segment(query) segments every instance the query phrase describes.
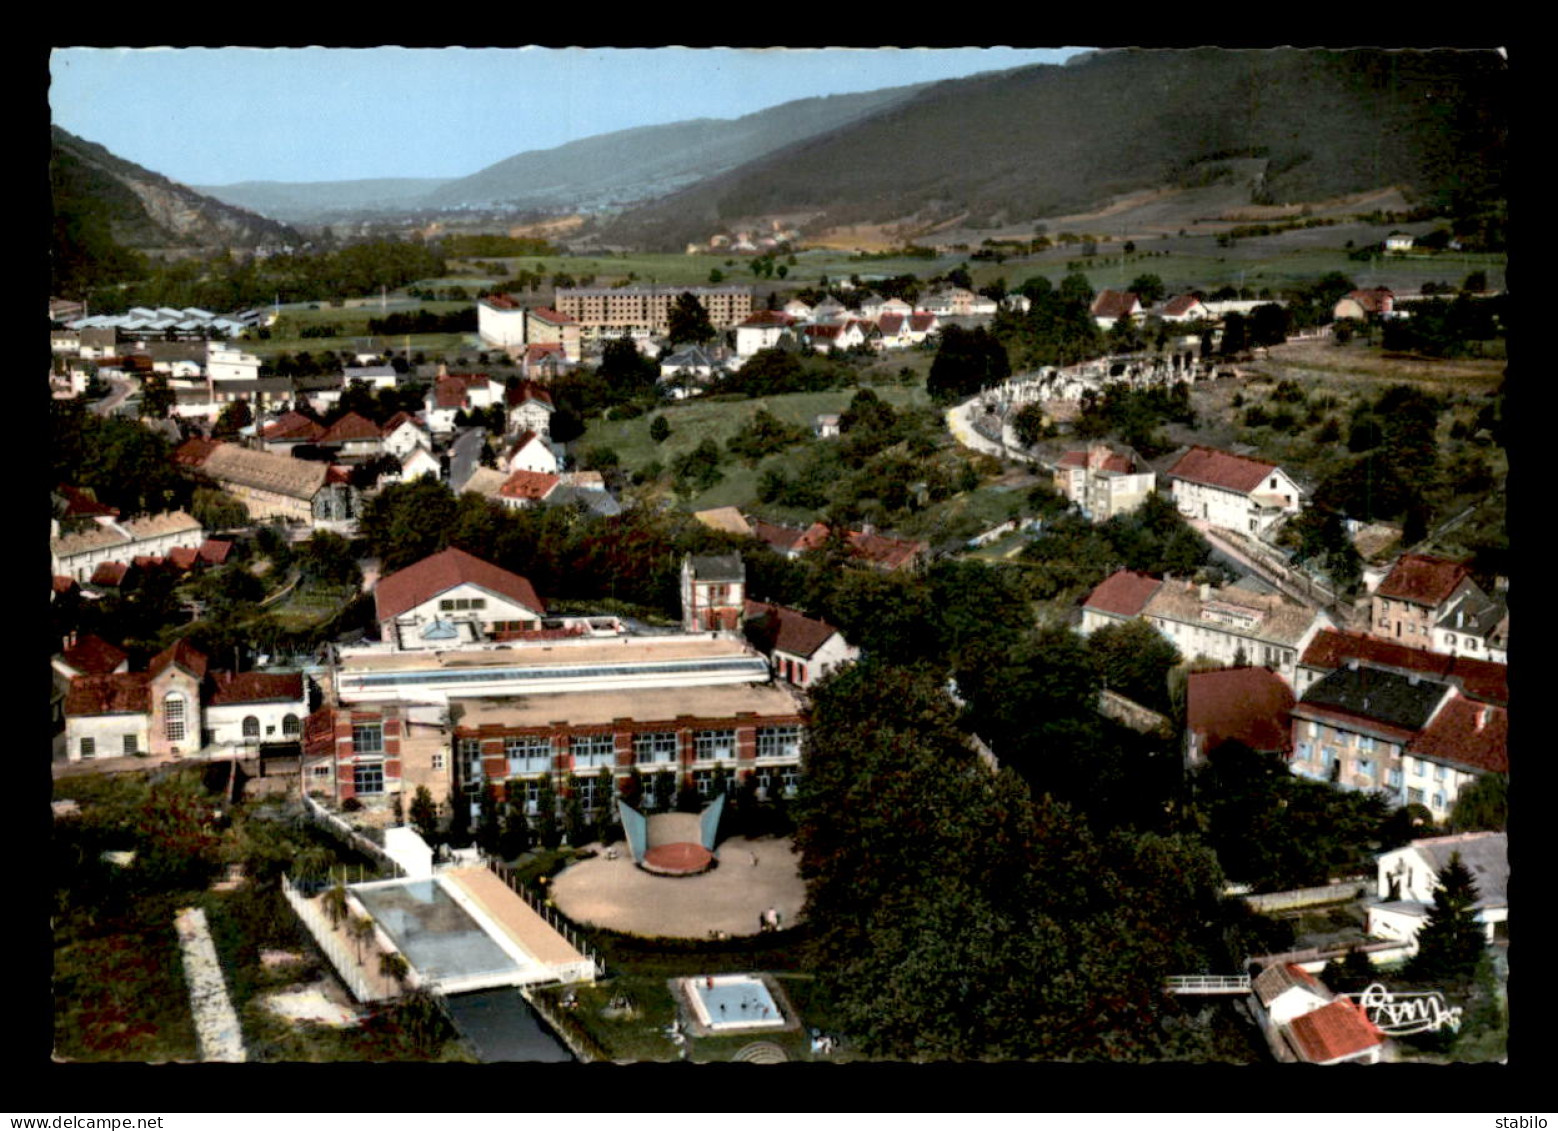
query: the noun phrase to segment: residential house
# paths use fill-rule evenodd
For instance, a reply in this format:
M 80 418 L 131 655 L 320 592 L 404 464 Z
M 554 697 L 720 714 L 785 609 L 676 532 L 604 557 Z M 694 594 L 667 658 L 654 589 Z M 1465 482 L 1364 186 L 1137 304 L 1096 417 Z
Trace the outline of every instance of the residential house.
M 477 305 L 479 338 L 486 345 L 495 345 L 506 349 L 521 348 L 527 344 L 526 324 L 528 311 L 522 304 L 507 294 L 494 294 L 479 299 Z
M 519 358 L 519 367 L 524 378 L 545 381 L 551 381 L 571 371 L 575 363 L 569 359 L 560 343 L 533 343 L 526 346 Z
M 1189 673 L 1186 692 L 1186 762 L 1190 767 L 1201 763 L 1225 742 L 1238 742 L 1256 752 L 1274 754 L 1286 761 L 1291 748 L 1289 714 L 1295 702 L 1290 686 L 1269 669 L 1250 667 Z
M 1371 597 L 1371 634 L 1419 648 L 1502 662 L 1507 661 L 1508 611 L 1503 602 L 1488 598 L 1472 579 L 1467 565 L 1452 560 L 1420 554 L 1403 554 Z
M 1371 316 L 1388 317 L 1394 312 L 1395 295 L 1388 288 L 1380 286 L 1375 288 L 1355 290 L 1339 300 L 1333 309 L 1333 320 L 1365 320 Z
M 1105 289 L 1096 296 L 1091 307 L 1091 313 L 1098 327 L 1104 330 L 1109 330 L 1119 321 L 1123 319 L 1129 321 L 1141 315 L 1143 310 L 1139 297 L 1134 293 Z
M 1297 514 L 1302 508 L 1302 491 L 1293 479 L 1274 463 L 1198 446 L 1186 451 L 1166 473 L 1180 514 L 1205 521 L 1212 526 L 1258 536 L 1285 515 Z
M 503 634 L 537 628 L 546 608 L 527 579 L 452 547 L 382 578 L 375 587 L 376 618 L 382 640 L 398 651 L 431 648 L 449 649 L 460 644 L 501 638 Z
M 806 322 L 813 321 L 815 317 L 815 309 L 799 299 L 791 299 L 783 305 L 782 312 L 797 322 Z
M 1460 790 L 1487 772 L 1508 773 L 1507 710 L 1503 706 L 1472 700 L 1452 684 L 1353 663 L 1326 676 L 1306 690 L 1293 709 L 1293 772 L 1301 776 L 1385 795 L 1394 805 L 1424 804 L 1438 821 L 1448 817 Z
M 1279 1059 L 1317 1064 L 1378 1063 L 1385 1037 L 1363 1010 L 1345 997 L 1334 995 L 1323 983 L 1295 963 L 1275 963 L 1265 968 L 1252 981 L 1251 1010 Z
M 846 350 L 866 343 L 867 337 L 863 324 L 858 319 L 839 322 L 807 324 L 799 327 L 800 339 L 814 351 L 823 353 Z
M 762 350 L 777 347 L 782 340 L 790 336 L 790 329 L 797 321 L 794 316 L 780 311 L 763 310 L 754 312 L 736 327 L 735 336 L 737 357 L 747 358 Z
M 183 639 L 153 658 L 145 672 L 116 671 L 75 676 L 66 699 L 66 750 L 69 761 L 146 753 L 158 756 L 192 754 L 216 744 L 256 749 L 265 743 L 295 741 L 301 736 L 301 720 L 308 711 L 305 681 L 299 673 L 231 673 L 211 671 L 207 657 Z
M 782 526 L 753 518 L 750 522 L 752 535 L 767 545 L 775 552 L 787 558 L 792 559 L 800 555 L 795 546 L 805 534 L 805 530 Z
M 1058 460 L 1054 469 L 1055 490 L 1073 503 L 1092 521 L 1101 522 L 1136 509 L 1155 491 L 1156 475 L 1133 452 L 1116 450 L 1103 443 L 1094 443 L 1084 450 L 1069 451 Z
M 511 473 L 522 470 L 554 475 L 559 471 L 560 464 L 556 451 L 544 436 L 532 431 L 526 431 L 518 436 L 498 458 L 499 468 Z
M 328 427 L 315 441 L 316 446 L 326 449 L 339 459 L 372 459 L 383 452 L 383 431 L 379 425 L 355 412 L 348 412 Z
M 722 368 L 711 352 L 698 345 L 688 345 L 670 354 L 660 362 L 658 382 L 676 399 L 684 399 L 694 388 L 711 385 Z
M 820 414 L 815 418 L 814 427 L 814 433 L 817 438 L 824 439 L 837 437 L 841 434 L 839 414 Z
M 1121 569 L 1094 588 L 1083 604 L 1080 631 L 1084 637 L 1105 626 L 1123 624 L 1141 617 L 1149 601 L 1163 585 L 1163 581 L 1148 574 Z
M 457 414 L 479 408 L 486 408 L 499 401 L 505 392 L 504 387 L 483 374 L 444 374 L 439 376 L 426 395 L 424 402 L 424 419 L 430 431 L 435 435 L 446 435 L 454 431 Z
M 455 487 L 451 470 L 451 488 L 459 493 L 470 493 L 478 495 L 494 503 L 506 505 L 500 493 L 502 487 L 509 480 L 510 475 L 498 469 L 479 466 L 473 469 L 459 486 Z
M 429 477 L 435 480 L 441 480 L 443 476 L 443 462 L 426 448 L 416 445 L 405 455 L 398 457 L 399 470 L 382 476 L 380 482 L 397 482 L 406 483 L 420 478 Z
M 1408 942 L 1415 954 L 1417 937 L 1432 907 L 1434 892 L 1441 886 L 1440 875 L 1456 856 L 1471 874 L 1478 894 L 1472 908 L 1489 944 L 1507 937 L 1509 864 L 1506 832 L 1474 832 L 1415 840 L 1404 847 L 1380 854 L 1376 862 L 1377 882 L 1375 897 L 1368 906 L 1368 935 Z
M 102 564 L 109 563 L 128 563 L 139 557 L 163 557 L 175 547 L 198 548 L 206 537 L 200 523 L 183 511 L 175 511 L 125 520 L 111 514 L 98 515 L 69 533 L 58 533 L 58 520 L 54 521 L 55 533 L 51 540 L 51 567 L 53 575 L 74 577 L 79 583 L 90 580 Z
M 811 321 L 817 324 L 829 324 L 840 323 L 852 316 L 849 310 L 842 302 L 831 296 L 827 296 L 814 308 Z
M 399 378 L 397 371 L 387 364 L 343 366 L 341 385 L 343 389 L 348 388 L 354 382 L 360 382 L 374 391 L 393 389 L 397 386 Z
M 536 506 L 546 501 L 559 488 L 560 478 L 555 474 L 520 469 L 515 471 L 502 483 L 497 492 L 497 501 L 508 508 L 519 508 Z
M 548 352 L 559 351 L 569 365 L 577 365 L 582 357 L 583 328 L 580 322 L 556 309 L 549 307 L 539 307 L 526 312 L 526 336 L 527 350 L 538 346 L 545 348 Z
M 1355 661 L 1403 675 L 1417 674 L 1453 685 L 1469 698 L 1500 705 L 1508 704 L 1508 669 L 1505 664 L 1470 658 L 1467 654 L 1448 654 L 1426 651 L 1368 634 L 1326 629 L 1317 633 L 1300 658 L 1295 690 L 1300 695 L 1324 676 Z
M 719 630 L 734 631 L 741 622 L 746 597 L 745 584 L 746 576 L 745 565 L 739 554 L 723 555 L 685 555 L 681 572 L 681 596 L 684 632 Z
M 869 527 L 862 531 L 846 531 L 845 537 L 851 559 L 885 571 L 917 568 L 927 562 L 930 548 L 928 543 L 879 535 Z M 803 553 L 820 549 L 829 538 L 829 528 L 823 523 L 814 523 L 795 542 L 789 554 L 792 559 L 798 557 Z
M 316 421 L 295 411 L 288 411 L 260 429 L 257 438 L 257 446 L 264 450 L 290 456 L 295 448 L 314 445 L 325 432 L 325 427 Z
M 507 408 L 507 426 L 510 433 L 532 432 L 543 437 L 550 437 L 550 427 L 555 407 L 550 391 L 528 378 L 505 392 L 505 401 Z
M 262 361 L 257 357 L 222 343 L 210 342 L 207 350 L 206 365 L 207 374 L 213 382 L 235 381 L 250 382 L 258 379 Z
M 1414 244 L 1414 237 L 1407 233 L 1398 231 L 1394 231 L 1388 234 L 1384 242 L 1385 252 L 1390 253 L 1401 253 L 1412 250 Z
M 809 689 L 815 682 L 843 665 L 859 659 L 859 649 L 850 645 L 839 630 L 823 621 L 808 617 L 797 611 L 776 604 L 747 600 L 744 607 L 745 631 L 748 640 L 761 652 L 768 656 L 775 675 L 803 689 Z
M 1194 294 L 1173 296 L 1162 304 L 1154 313 L 1164 322 L 1178 323 L 1196 321 L 1209 321 L 1213 316 L 1205 304 Z
M 1186 659 L 1207 658 L 1227 666 L 1257 665 L 1272 670 L 1292 687 L 1296 677 L 1297 659 L 1318 631 L 1334 626 L 1327 612 L 1307 608 L 1275 594 L 1258 594 L 1235 586 L 1219 587 L 1168 578 L 1147 600 L 1141 615 L 1171 641 Z
M 382 448 L 384 452 L 404 461 L 415 449 L 420 448 L 430 452 L 433 446 L 432 436 L 417 417 L 405 412 L 398 412 L 381 427 Z
M 321 526 L 349 522 L 357 516 L 357 494 L 342 475 L 333 475 L 330 465 L 297 459 L 267 451 L 254 451 L 233 444 L 191 439 L 173 451 L 174 462 L 198 471 L 247 505 L 251 518 L 260 521 L 274 517 Z
M 965 288 L 952 287 L 923 297 L 918 306 L 919 310 L 943 317 L 952 316 L 970 316 L 996 313 L 996 303 Z

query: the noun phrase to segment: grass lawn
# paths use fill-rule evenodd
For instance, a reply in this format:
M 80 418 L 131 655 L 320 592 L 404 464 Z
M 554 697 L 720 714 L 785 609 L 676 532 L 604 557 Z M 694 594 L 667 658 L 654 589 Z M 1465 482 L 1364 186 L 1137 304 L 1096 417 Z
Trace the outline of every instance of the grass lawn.
M 305 631 L 328 620 L 340 612 L 343 606 L 358 594 L 356 588 L 305 583 L 297 587 L 281 601 L 266 610 L 282 631 L 291 632 Z
M 600 445 L 615 450 L 624 468 L 633 472 L 656 460 L 667 466 L 675 457 L 695 449 L 707 437 L 722 446 L 746 427 L 759 409 L 765 409 L 784 422 L 811 428 L 817 415 L 842 413 L 858 390 L 849 388 L 810 393 L 798 393 L 754 399 L 698 398 L 682 404 L 670 405 L 632 420 L 592 420 L 575 448 L 581 452 Z M 931 403 L 921 386 L 875 385 L 876 394 L 893 408 Z M 723 483 L 688 503 L 691 510 L 727 504 L 739 488 L 728 488 Z M 755 487 L 757 470 L 743 476 L 746 467 L 737 460 L 721 466 L 727 477 Z M 657 444 L 649 437 L 650 424 L 656 415 L 664 416 L 672 431 L 663 443 Z M 711 495 L 724 501 L 703 501 Z

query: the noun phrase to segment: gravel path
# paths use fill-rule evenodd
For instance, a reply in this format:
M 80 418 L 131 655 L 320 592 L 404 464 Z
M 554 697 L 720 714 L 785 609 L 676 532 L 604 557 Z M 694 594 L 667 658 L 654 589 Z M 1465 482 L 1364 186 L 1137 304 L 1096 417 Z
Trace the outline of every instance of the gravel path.
M 210 936 L 204 909 L 187 908 L 178 913 L 175 923 L 179 938 L 202 1061 L 245 1062 L 246 1057 L 241 1028 L 229 998 L 214 944 Z

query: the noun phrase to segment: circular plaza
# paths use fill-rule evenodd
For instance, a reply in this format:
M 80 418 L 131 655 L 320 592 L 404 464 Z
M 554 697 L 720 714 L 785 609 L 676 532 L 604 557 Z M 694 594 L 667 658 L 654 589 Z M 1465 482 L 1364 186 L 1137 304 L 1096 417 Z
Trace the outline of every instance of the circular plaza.
M 557 909 L 576 923 L 644 937 L 693 938 L 756 935 L 763 930 L 765 912 L 777 911 L 781 928 L 795 923 L 801 911 L 806 893 L 799 871 L 799 857 L 788 838 L 769 837 L 753 839 L 736 837 L 723 840 L 714 851 L 712 867 L 689 874 L 657 874 L 640 867 L 620 844 L 612 855 L 596 844 L 596 856 L 571 865 L 555 876 L 549 888 Z

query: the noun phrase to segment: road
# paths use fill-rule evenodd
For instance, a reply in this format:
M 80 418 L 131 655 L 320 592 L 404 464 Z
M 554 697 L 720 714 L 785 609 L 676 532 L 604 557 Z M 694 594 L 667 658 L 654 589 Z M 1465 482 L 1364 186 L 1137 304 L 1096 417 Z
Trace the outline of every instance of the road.
M 945 415 L 947 427 L 956 440 L 964 446 L 976 451 L 1003 459 L 1032 462 L 1032 458 L 1022 451 L 1009 425 L 1003 424 L 1003 443 L 998 443 L 986 437 L 976 430 L 973 424 L 974 416 L 986 398 L 981 394 L 948 409 Z
M 106 416 L 112 413 L 133 393 L 138 389 L 138 383 L 130 379 L 121 377 L 107 377 L 106 381 L 112 390 L 109 396 L 95 403 L 91 407 L 93 412 Z

